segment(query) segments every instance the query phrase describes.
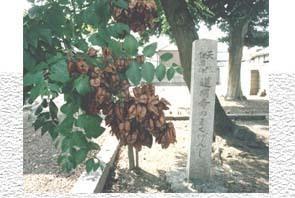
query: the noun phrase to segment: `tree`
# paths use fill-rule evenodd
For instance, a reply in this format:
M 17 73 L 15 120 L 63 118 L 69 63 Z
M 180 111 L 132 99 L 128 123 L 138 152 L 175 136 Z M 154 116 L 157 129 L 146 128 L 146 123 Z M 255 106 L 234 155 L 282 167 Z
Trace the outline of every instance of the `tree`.
M 148 61 L 156 53 L 157 43 L 152 43 L 145 45 L 141 45 L 130 30 L 137 31 L 150 26 L 154 11 L 140 4 L 134 7 L 140 11 L 145 10 L 144 19 L 141 23 L 134 21 L 118 22 L 120 15 L 130 11 L 126 0 L 60 0 L 36 1 L 32 0 L 32 7 L 24 16 L 24 46 L 23 50 L 24 56 L 24 102 L 32 103 L 41 96 L 42 102 L 35 111 L 36 119 L 33 125 L 36 130 L 41 129 L 41 135 L 48 133 L 61 151 L 57 161 L 65 171 L 70 171 L 84 162 L 87 172 L 95 170 L 101 165 L 92 150 L 99 150 L 99 146 L 93 141 L 105 131 L 101 124 L 104 117 L 107 126 L 111 126 L 111 132 L 117 136 L 121 143 L 131 145 L 140 150 L 142 145 L 150 147 L 154 136 L 157 142 L 165 148 L 176 141 L 173 123 L 166 123 L 163 110 L 167 110 L 169 104 L 166 100 L 155 95 L 154 87 L 150 84 L 155 77 L 160 81 L 166 76 L 171 80 L 175 72 L 181 72 L 180 66 L 174 65 L 166 71 L 162 63 L 171 59 L 171 54 L 165 54 L 161 56 L 161 63 L 156 67 Z M 64 97 L 64 103 L 59 109 L 54 100 L 61 93 Z M 130 84 L 136 86 L 133 90 L 134 96 L 129 95 Z M 59 110 L 66 116 L 61 121 L 58 116 Z
M 131 30 L 139 33 L 140 37 L 145 38 L 145 31 L 153 32 L 154 27 L 155 7 L 142 1 L 135 1 L 135 6 L 124 0 L 58 0 L 38 1 L 30 0 L 33 4 L 31 9 L 24 14 L 24 49 L 24 102 L 33 103 L 38 97 L 42 97 L 42 102 L 35 111 L 36 119 L 33 125 L 35 130 L 40 129 L 42 134 L 48 133 L 61 149 L 61 153 L 57 161 L 65 171 L 70 171 L 85 162 L 87 172 L 98 169 L 100 163 L 90 150 L 99 150 L 99 146 L 93 140 L 101 135 L 105 131 L 101 124 L 103 115 L 107 125 L 111 126 L 112 132 L 125 144 L 131 144 L 140 151 L 142 145 L 151 146 L 153 135 L 163 148 L 167 148 L 169 144 L 175 142 L 175 131 L 172 123 L 166 123 L 163 111 L 169 103 L 164 99 L 159 99 L 155 94 L 153 86 L 147 85 L 138 86 L 142 82 L 148 84 L 152 82 L 155 77 L 160 81 L 166 76 L 169 80 L 173 78 L 175 72 L 182 73 L 182 67 L 173 64 L 166 70 L 162 63 L 172 58 L 171 54 L 164 54 L 160 57 L 161 63 L 156 67 L 148 60 L 156 53 L 157 43 L 138 42 Z M 190 86 L 191 54 L 192 42 L 198 38 L 195 26 L 196 19 L 191 16 L 188 10 L 189 6 L 184 0 L 180 0 L 172 4 L 166 0 L 161 0 L 161 5 L 158 1 L 158 12 L 165 12 L 166 17 L 173 36 L 179 48 L 185 81 Z M 234 125 L 227 117 L 216 96 L 215 130 L 222 136 L 233 134 Z M 53 100 L 60 94 L 64 94 L 64 104 L 59 109 Z M 129 97 L 129 85 L 137 86 L 133 91 L 135 96 Z M 60 110 L 66 116 L 62 121 L 57 117 Z M 101 49 L 100 54 L 96 49 Z
M 196 1 L 189 1 L 189 5 L 185 0 L 179 0 L 172 3 L 168 0 L 157 1 L 159 7 L 163 9 L 172 34 L 171 34 L 175 40 L 178 47 L 182 67 L 184 68 L 184 79 L 188 87 L 190 88 L 191 72 L 191 64 L 192 46 L 192 42 L 198 39 L 197 28 L 196 22 L 198 22 L 198 19 L 192 10 L 192 9 L 197 6 L 192 4 Z M 214 124 L 214 130 L 218 135 L 225 136 L 231 136 L 235 128 L 234 124 L 226 115 L 219 101 L 217 96 L 216 96 Z M 198 5 L 198 7 L 202 8 L 203 12 L 207 12 L 205 7 L 202 5 Z
M 208 7 L 212 14 L 201 12 L 200 7 L 196 7 L 201 18 L 210 26 L 217 23 L 221 30 L 227 33 L 226 37 L 221 39 L 229 44 L 228 53 L 229 51 L 229 66 L 228 81 L 226 99 L 233 100 L 240 100 L 245 98 L 243 95 L 241 88 L 241 84 L 240 73 L 243 50 L 243 46 L 268 46 L 268 33 L 267 29 L 268 25 L 268 0 L 221 0 L 217 1 L 213 0 L 202 0 L 201 3 Z

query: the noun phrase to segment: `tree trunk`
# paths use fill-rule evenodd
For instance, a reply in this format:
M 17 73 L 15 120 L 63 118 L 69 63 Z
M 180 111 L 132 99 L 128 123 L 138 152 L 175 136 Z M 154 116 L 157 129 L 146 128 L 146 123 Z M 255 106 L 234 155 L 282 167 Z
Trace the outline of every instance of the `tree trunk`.
M 139 153 L 136 149 L 135 152 L 136 156 L 135 159 L 136 157 L 135 167 L 138 168 L 139 168 Z
M 237 25 L 231 28 L 230 35 L 229 34 L 230 39 L 229 44 L 229 65 L 228 81 L 226 99 L 229 100 L 241 100 L 246 99 L 243 95 L 241 88 L 241 65 L 243 52 L 244 40 L 248 27 L 248 22 L 245 22 L 245 23 Z
M 198 36 L 193 19 L 188 10 L 186 0 L 179 0 L 175 1 L 167 0 L 160 0 L 161 4 L 166 16 L 168 22 L 170 26 L 178 48 L 180 57 L 181 64 L 184 69 L 183 75 L 186 83 L 190 90 L 191 72 L 192 47 L 192 42 L 198 39 Z M 216 96 L 215 109 L 215 113 L 214 130 L 218 135 L 223 136 L 231 134 L 233 131 L 235 126 L 233 122 L 227 117 L 217 97 Z
M 129 145 L 128 146 L 128 152 L 129 166 L 129 170 L 130 170 L 134 169 L 135 165 L 134 158 L 133 146 Z

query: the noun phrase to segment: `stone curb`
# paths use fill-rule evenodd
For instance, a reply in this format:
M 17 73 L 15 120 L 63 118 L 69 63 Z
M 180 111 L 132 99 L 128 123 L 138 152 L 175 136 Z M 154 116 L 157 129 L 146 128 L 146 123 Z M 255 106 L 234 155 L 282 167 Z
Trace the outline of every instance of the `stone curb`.
M 227 115 L 230 119 L 239 120 L 261 120 L 268 119 L 268 114 L 229 114 Z M 189 120 L 189 116 L 166 116 L 166 120 L 178 121 Z
M 88 175 L 86 171 L 85 170 L 82 174 L 71 190 L 70 193 L 98 193 L 102 192 L 108 176 L 112 167 L 119 149 L 119 143 L 117 139 L 113 136 L 110 135 L 104 142 L 99 153 L 97 154 L 97 158 L 99 159 L 102 164 L 103 168 L 103 171 L 99 168 L 97 171 L 89 173 Z

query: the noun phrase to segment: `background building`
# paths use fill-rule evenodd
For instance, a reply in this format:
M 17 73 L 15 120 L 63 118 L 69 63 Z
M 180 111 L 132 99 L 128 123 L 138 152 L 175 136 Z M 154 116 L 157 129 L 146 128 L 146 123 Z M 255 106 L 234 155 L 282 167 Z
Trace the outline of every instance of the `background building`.
M 245 96 L 254 95 L 263 96 L 268 93 L 268 75 L 269 53 L 269 48 L 257 48 L 259 47 L 250 48 L 244 47 L 243 54 L 241 69 L 241 85 L 242 91 Z M 216 88 L 216 93 L 220 96 L 225 96 L 227 88 L 228 70 L 228 48 L 226 44 L 222 43 L 218 43 L 218 47 L 217 64 L 219 71 L 219 75 L 218 82 Z M 158 48 L 157 57 L 152 59 L 157 62 L 153 62 L 157 65 L 159 64 L 161 55 L 168 52 L 173 54 L 173 58 L 167 62 L 165 62 L 165 66 L 169 67 L 174 63 L 181 65 L 177 48 L 174 44 L 170 44 L 166 46 L 159 49 Z M 176 73 L 174 78 L 169 82 L 166 78 L 162 82 L 165 84 L 185 85 L 182 75 Z

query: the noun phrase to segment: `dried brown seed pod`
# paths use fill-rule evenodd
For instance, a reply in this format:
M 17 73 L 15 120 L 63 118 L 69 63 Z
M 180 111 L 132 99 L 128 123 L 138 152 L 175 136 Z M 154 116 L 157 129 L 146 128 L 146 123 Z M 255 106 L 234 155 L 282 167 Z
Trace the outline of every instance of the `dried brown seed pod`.
M 136 60 L 138 63 L 143 64 L 144 62 L 145 57 L 142 55 L 138 55 L 136 58 Z
M 90 80 L 90 85 L 94 87 L 99 87 L 100 85 L 100 79 L 98 78 L 94 78 Z
M 140 96 L 142 93 L 142 89 L 139 87 L 135 87 L 134 86 L 133 91 L 135 97 L 140 97 Z
M 104 68 L 104 71 L 108 73 L 111 73 L 116 74 L 117 72 L 115 66 L 112 64 L 108 64 L 107 67 Z
M 124 126 L 125 131 L 129 132 L 131 128 L 130 122 L 129 121 L 125 121 Z
M 163 114 L 161 114 L 159 118 L 159 121 L 161 125 L 164 125 L 165 123 L 165 119 Z
M 102 71 L 99 67 L 94 67 L 93 72 L 99 75 L 103 72 Z
M 97 55 L 97 50 L 96 50 L 92 47 L 91 46 L 88 50 L 87 54 L 91 57 L 96 57 Z
M 155 106 L 151 104 L 147 104 L 147 107 L 148 111 L 149 111 L 157 115 L 158 117 L 159 113 L 158 110 Z
M 154 122 L 156 127 L 158 128 L 162 128 L 160 127 L 162 126 L 159 120 L 155 120 Z
M 111 56 L 111 52 L 109 48 L 103 47 L 105 48 L 102 48 L 103 57 L 106 57 L 104 58 Z
M 135 106 L 134 104 L 130 106 L 128 110 L 128 118 L 130 119 L 135 117 L 136 115 L 136 104 Z
M 141 95 L 137 100 L 137 102 L 145 104 L 148 102 L 148 98 L 147 95 Z
M 166 105 L 171 105 L 166 99 L 162 98 L 161 97 L 160 102 L 161 102 L 165 104 Z
M 137 104 L 136 107 L 136 116 L 139 117 L 141 113 L 142 109 L 141 105 Z
M 70 60 L 68 60 L 67 64 L 68 72 L 71 73 L 75 72 L 76 70 L 76 66 L 74 62 Z
M 81 59 L 80 59 L 76 62 L 77 70 L 79 73 L 87 73 L 89 69 L 89 67 L 85 61 Z
M 120 131 L 124 131 L 124 125 L 125 127 L 124 123 L 120 123 L 119 125 L 119 129 Z
M 146 116 L 147 110 L 146 106 L 142 106 L 141 112 L 140 116 L 142 119 Z
M 117 117 L 120 121 L 121 121 L 125 120 L 123 119 L 124 115 L 123 114 L 123 110 L 119 105 L 115 105 L 115 113 Z
M 149 128 L 150 130 L 154 130 L 154 123 L 152 119 L 149 119 Z

